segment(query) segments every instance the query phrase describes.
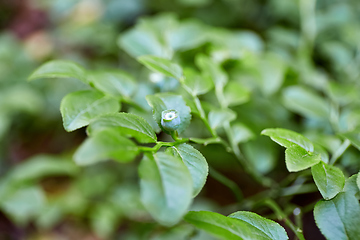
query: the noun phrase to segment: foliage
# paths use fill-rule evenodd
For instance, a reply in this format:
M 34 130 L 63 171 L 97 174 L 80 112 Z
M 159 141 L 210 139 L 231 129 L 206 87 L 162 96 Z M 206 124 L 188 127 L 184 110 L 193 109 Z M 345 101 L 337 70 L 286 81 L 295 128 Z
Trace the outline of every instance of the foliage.
M 0 83 L 4 86 L 0 98 L 0 137 L 5 142 L 9 127 L 19 113 L 41 122 L 47 119 L 61 119 L 54 109 L 59 107 L 65 131 L 80 135 L 85 130 L 87 136 L 71 142 L 69 149 L 59 154 L 37 155 L 8 169 L 0 181 L 0 210 L 16 224 L 23 227 L 32 222 L 38 229 L 52 229 L 71 216 L 89 223 L 89 227 L 101 238 L 142 239 L 262 239 L 304 239 L 312 234 L 303 221 L 311 210 L 318 229 L 326 239 L 357 239 L 360 224 L 359 123 L 359 33 L 359 5 L 356 1 L 337 2 L 332 5 L 323 0 L 288 2 L 273 0 L 263 5 L 271 21 L 264 17 L 254 21 L 261 0 L 249 3 L 249 11 L 238 9 L 233 1 L 175 1 L 174 6 L 159 0 L 148 3 L 148 8 L 158 14 L 135 19 L 147 6 L 140 0 L 118 6 L 116 0 L 109 0 L 102 5 L 103 15 L 91 1 L 84 1 L 79 5 L 64 2 L 63 9 L 74 9 L 68 20 L 52 33 L 64 41 L 64 46 L 88 46 L 94 56 L 65 54 L 54 50 L 54 60 L 46 61 L 36 68 L 32 60 L 19 58 L 12 52 L 16 47 L 8 35 L 1 39 L 8 47 L 0 50 L 9 53 L 3 58 L 19 61 L 29 82 L 10 83 L 12 79 Z M 66 178 L 67 186 L 56 194 L 46 190 L 43 181 L 61 176 Z M 56 23 L 61 18 L 60 1 L 44 3 Z M 84 8 L 92 11 L 94 19 L 81 17 L 81 4 L 91 4 Z M 129 8 L 119 21 L 113 9 Z M 211 184 L 214 179 L 224 190 L 213 192 Z M 244 25 L 241 30 L 230 28 L 240 19 Z M 127 23 L 118 37 L 115 28 Z M 302 202 L 297 201 L 299 196 L 310 200 Z M 126 230 L 120 233 L 117 229 L 120 225 Z M 216 23 L 217 14 L 224 16 Z M 6 77 L 7 68 L 0 69 Z M 222 193 L 228 199 L 220 201 Z M 195 12 L 186 14 L 188 7 Z M 162 8 L 173 12 L 163 12 Z

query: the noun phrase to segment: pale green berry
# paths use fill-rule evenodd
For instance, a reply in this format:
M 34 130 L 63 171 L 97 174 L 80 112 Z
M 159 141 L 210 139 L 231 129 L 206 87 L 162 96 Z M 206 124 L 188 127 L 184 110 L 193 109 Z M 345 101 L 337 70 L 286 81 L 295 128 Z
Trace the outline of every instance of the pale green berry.
M 180 125 L 180 117 L 177 111 L 172 109 L 173 110 L 166 110 L 162 112 L 162 115 L 161 124 L 164 129 L 168 131 L 175 131 Z

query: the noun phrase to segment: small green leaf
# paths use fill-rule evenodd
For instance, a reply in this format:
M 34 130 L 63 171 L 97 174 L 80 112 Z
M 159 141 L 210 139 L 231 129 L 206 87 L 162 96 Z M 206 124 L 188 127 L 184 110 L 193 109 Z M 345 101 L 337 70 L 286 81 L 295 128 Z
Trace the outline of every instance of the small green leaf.
M 347 132 L 339 134 L 341 136 L 349 140 L 353 146 L 355 146 L 359 151 L 360 149 L 360 128 L 358 128 L 352 131 Z
M 209 123 L 211 127 L 211 128 L 215 129 L 223 125 L 224 122 L 230 122 L 236 119 L 236 113 L 230 109 L 216 109 L 218 110 L 213 110 L 209 112 L 208 119 L 209 117 Z
M 214 86 L 213 82 L 212 81 L 209 77 L 203 76 L 202 76 L 191 69 L 187 69 L 183 72 L 185 77 L 182 83 L 188 92 L 191 92 L 192 95 L 195 96 L 204 94 L 211 90 Z
M 243 143 L 255 138 L 255 135 L 252 130 L 251 130 L 245 125 L 239 122 L 236 123 L 231 126 L 231 127 L 233 134 L 233 140 L 235 144 Z
M 87 130 L 90 135 L 96 134 L 96 133 L 105 129 L 116 129 L 121 135 L 129 137 L 134 137 L 138 142 L 143 143 L 155 143 L 157 139 L 156 135 L 153 129 L 146 120 L 134 114 L 128 113 L 110 113 L 108 114 L 102 115 L 91 122 Z
M 155 120 L 161 129 L 166 132 L 170 133 L 164 129 L 161 124 L 162 112 L 166 110 L 176 110 L 178 113 L 181 121 L 177 130 L 180 134 L 187 128 L 190 123 L 191 119 L 191 110 L 186 104 L 181 95 L 177 95 L 169 93 L 158 93 L 160 94 L 150 95 L 146 96 L 146 101 L 147 99 L 149 105 L 153 108 L 153 116 Z
M 0 206 L 1 210 L 7 215 L 16 223 L 20 225 L 24 225 L 30 220 L 34 218 L 39 214 L 46 203 L 46 198 L 44 193 L 40 187 L 36 186 L 30 186 L 28 187 L 23 187 L 14 191 L 13 193 L 7 196 L 7 198 L 1 201 Z
M 105 94 L 109 94 L 116 97 L 122 96 L 126 97 L 130 97 L 134 93 L 136 88 L 136 84 L 134 78 L 125 72 L 112 70 L 113 71 L 98 71 L 89 73 L 88 76 L 89 81 L 94 84 L 94 87 Z
M 147 56 L 142 56 L 138 58 L 138 61 L 143 64 L 148 68 L 153 71 L 164 74 L 164 75 L 175 78 L 176 79 L 180 79 L 182 76 L 182 68 L 177 64 L 171 62 L 170 60 L 156 56 L 146 55 Z
M 316 223 L 319 228 L 323 234 L 328 240 L 351 239 L 358 239 L 360 235 L 360 217 L 360 206 L 358 200 L 352 194 L 346 193 L 339 193 L 336 197 L 330 200 L 322 200 L 318 202 L 315 206 L 314 211 L 314 215 Z
M 355 174 L 353 175 L 347 179 L 346 178 L 345 185 L 343 191 L 352 195 L 359 199 L 360 199 L 360 187 L 357 183 L 357 179 L 359 178 L 359 174 Z
M 329 103 L 325 101 L 325 99 L 320 96 L 316 93 L 309 89 L 303 87 L 297 86 L 292 86 L 287 88 L 283 92 L 283 100 L 285 106 L 291 110 L 308 117 L 328 118 L 330 113 L 330 107 Z
M 35 79 L 46 78 L 75 78 L 80 80 L 85 83 L 87 83 L 87 77 L 86 70 L 79 65 L 73 62 L 61 60 L 52 60 L 54 61 L 47 62 L 35 70 L 28 79 L 30 81 Z
M 79 168 L 70 160 L 66 158 L 62 157 L 46 155 L 38 155 L 29 159 L 28 159 L 14 168 L 10 175 L 11 180 L 16 182 L 31 181 L 35 180 L 40 179 L 47 176 L 66 175 L 70 175 L 71 176 L 76 174 L 79 172 Z
M 250 99 L 250 92 L 247 88 L 243 87 L 240 83 L 234 81 L 231 81 L 225 86 L 224 91 L 224 96 L 228 107 L 229 106 L 236 106 L 242 104 L 246 102 Z
M 307 169 L 308 168 L 320 162 L 321 160 L 321 155 L 319 154 L 311 154 L 313 153 L 307 151 L 303 148 L 299 146 L 294 144 L 286 149 L 285 154 L 285 158 L 286 166 L 289 172 L 296 172 Z
M 328 200 L 331 199 L 337 195 L 343 188 L 345 184 L 345 178 L 343 172 L 338 168 L 334 166 L 329 165 L 321 161 L 319 163 L 313 166 L 312 166 L 311 170 L 315 183 L 324 199 Z
M 180 221 L 183 216 L 186 212 L 191 202 L 193 192 L 191 176 L 186 166 L 179 158 L 168 153 L 160 152 L 153 155 L 145 154 L 139 166 L 140 185 L 141 195 L 141 199 L 145 207 L 154 218 L 156 220 L 161 224 L 168 226 L 173 225 Z
M 198 228 L 206 231 L 222 239 L 241 240 L 277 240 L 288 239 L 284 229 L 282 229 L 280 225 L 275 225 L 277 224 L 267 219 L 266 223 L 276 227 L 276 229 L 268 230 L 264 230 L 267 226 L 261 226 L 265 221 L 259 216 L 257 216 L 255 221 L 250 219 L 250 215 L 246 215 L 238 214 L 239 218 L 236 217 L 237 213 L 236 215 L 227 217 L 220 214 L 214 212 L 202 211 L 191 211 L 185 216 L 184 220 L 192 224 Z M 268 236 L 273 235 L 278 234 L 279 238 L 274 238 Z M 281 228 L 282 230 L 278 230 Z
M 302 135 L 293 131 L 285 129 L 279 128 L 268 128 L 270 129 L 265 129 L 260 133 L 263 135 L 269 136 L 273 141 L 284 147 L 288 148 L 292 146 L 294 144 L 296 144 L 301 147 L 310 152 L 314 152 L 314 147 L 311 141 Z
M 200 192 L 204 185 L 206 181 L 208 174 L 208 165 L 206 160 L 202 154 L 200 152 L 190 145 L 184 143 L 184 144 L 177 145 L 173 147 L 172 148 L 179 157 L 180 157 L 187 167 L 191 175 L 193 184 L 193 196 L 195 196 Z
M 221 89 L 225 86 L 228 81 L 228 78 L 226 74 L 222 68 L 208 57 L 204 55 L 200 54 L 198 55 L 197 55 L 195 60 L 196 64 L 201 70 L 203 74 L 207 77 L 210 77 L 215 85 L 216 88 Z
M 137 26 L 135 29 L 131 29 L 123 33 L 118 40 L 118 45 L 125 51 L 130 55 L 135 58 L 144 55 L 148 55 L 148 54 L 160 56 L 164 56 L 166 52 L 165 48 L 160 42 L 158 38 L 154 32 L 149 27 L 145 27 L 141 28 Z
M 273 221 L 260 216 L 257 214 L 251 212 L 243 211 L 238 211 L 228 216 L 231 218 L 239 219 L 248 223 L 255 227 L 262 232 L 266 234 L 269 239 L 277 240 L 288 239 L 288 237 L 285 230 L 282 226 L 277 223 Z
M 74 155 L 75 162 L 79 165 L 88 165 L 103 161 L 110 159 L 116 160 L 120 162 L 128 162 L 133 160 L 139 152 L 137 146 L 130 140 L 122 136 L 122 135 L 119 129 L 105 129 L 98 132 L 84 141 L 77 150 Z
M 86 90 L 82 91 L 73 92 L 69 94 L 64 97 L 61 103 L 60 109 L 63 119 L 63 123 L 65 130 L 70 132 L 87 125 L 91 122 L 90 121 L 102 114 L 108 113 L 115 112 L 119 111 L 120 107 L 118 101 L 110 97 L 105 96 L 97 91 Z

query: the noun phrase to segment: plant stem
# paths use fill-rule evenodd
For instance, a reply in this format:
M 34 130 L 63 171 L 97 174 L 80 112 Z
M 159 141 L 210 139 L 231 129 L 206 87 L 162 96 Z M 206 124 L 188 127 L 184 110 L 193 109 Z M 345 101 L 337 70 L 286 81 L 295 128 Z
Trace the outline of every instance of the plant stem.
M 351 143 L 347 138 L 342 144 L 335 152 L 332 156 L 329 162 L 330 165 L 334 165 L 337 160 L 341 157 L 346 150 L 351 144 Z
M 305 239 L 302 233 L 302 230 L 294 225 L 289 219 L 283 211 L 276 202 L 271 199 L 266 199 L 264 202 L 265 206 L 266 205 L 273 210 L 279 220 L 284 220 L 284 221 L 295 234 L 296 235 L 298 239 L 302 240 L 306 240 Z
M 193 96 L 193 99 L 195 103 L 196 107 L 200 114 L 200 118 L 203 122 L 208 130 L 212 136 L 213 137 L 218 137 L 217 133 L 211 127 L 205 115 L 205 113 L 203 109 L 200 101 L 198 97 L 197 96 Z
M 231 128 L 229 122 L 224 122 L 223 125 L 224 129 L 229 140 L 232 151 L 234 154 L 236 158 L 240 163 L 244 169 L 252 178 L 263 186 L 267 187 L 274 186 L 274 181 L 271 179 L 261 175 L 258 173 L 251 163 L 251 162 L 247 161 L 241 152 L 239 147 L 233 140 L 233 136 Z
M 238 202 L 240 202 L 243 200 L 243 196 L 242 192 L 236 183 L 225 176 L 214 169 L 215 168 L 210 167 L 209 175 L 215 179 L 219 182 L 228 187 L 233 193 Z

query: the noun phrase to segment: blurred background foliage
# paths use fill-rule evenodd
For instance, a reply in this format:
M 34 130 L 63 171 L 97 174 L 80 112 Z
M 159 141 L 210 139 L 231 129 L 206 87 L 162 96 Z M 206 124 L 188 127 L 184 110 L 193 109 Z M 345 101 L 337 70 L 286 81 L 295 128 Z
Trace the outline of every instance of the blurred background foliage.
M 72 153 L 86 136 L 84 129 L 67 134 L 63 129 L 59 109 L 61 98 L 70 92 L 87 88 L 82 82 L 70 79 L 27 82 L 29 74 L 43 62 L 53 59 L 64 59 L 77 62 L 89 69 L 121 69 L 131 74 L 137 81 L 137 90 L 133 100 L 148 111 L 142 112 L 125 104 L 123 111 L 134 112 L 151 121 L 150 109 L 143 96 L 161 91 L 181 91 L 176 81 L 152 74 L 137 63 L 135 57 L 145 54 L 172 57 L 184 67 L 193 67 L 198 54 L 206 54 L 222 65 L 229 77 L 230 84 L 225 91 L 229 102 L 233 103 L 238 118 L 233 126 L 237 141 L 251 164 L 262 174 L 280 181 L 284 179 L 294 186 L 313 182 L 309 177 L 290 174 L 285 169 L 282 149 L 258 133 L 266 127 L 288 128 L 304 134 L 324 149 L 324 154 L 334 154 L 341 144 L 343 139 L 336 134 L 358 128 L 360 124 L 360 78 L 360 2 L 356 0 L 308 0 L 287 1 L 279 0 L 130 0 L 2 0 L 0 4 L 0 127 L 0 239 L 212 239 L 203 232 L 197 232 L 185 223 L 169 229 L 155 224 L 143 208 L 139 200 L 137 166 L 138 161 L 127 164 L 107 162 L 84 168 L 77 167 L 72 160 Z M 212 167 L 233 180 L 242 190 L 246 198 L 262 191 L 262 187 L 253 182 L 231 156 L 220 146 L 212 145 L 207 147 L 198 146 Z M 236 210 L 250 210 L 266 215 L 266 209 L 254 209 L 246 205 L 239 206 L 231 191 L 210 176 L 201 194 L 196 198 L 192 208 L 210 210 L 226 214 Z M 278 200 L 288 213 L 294 206 L 307 207 L 321 198 L 314 187 L 313 192 L 295 196 L 286 192 Z M 360 169 L 359 152 L 351 146 L 341 159 L 340 166 L 349 177 Z M 305 236 L 322 237 L 313 222 L 310 207 L 303 216 Z M 207 133 L 195 117 L 185 135 L 193 137 L 204 137 Z M 201 96 L 207 110 L 212 109 L 215 102 L 211 93 Z

